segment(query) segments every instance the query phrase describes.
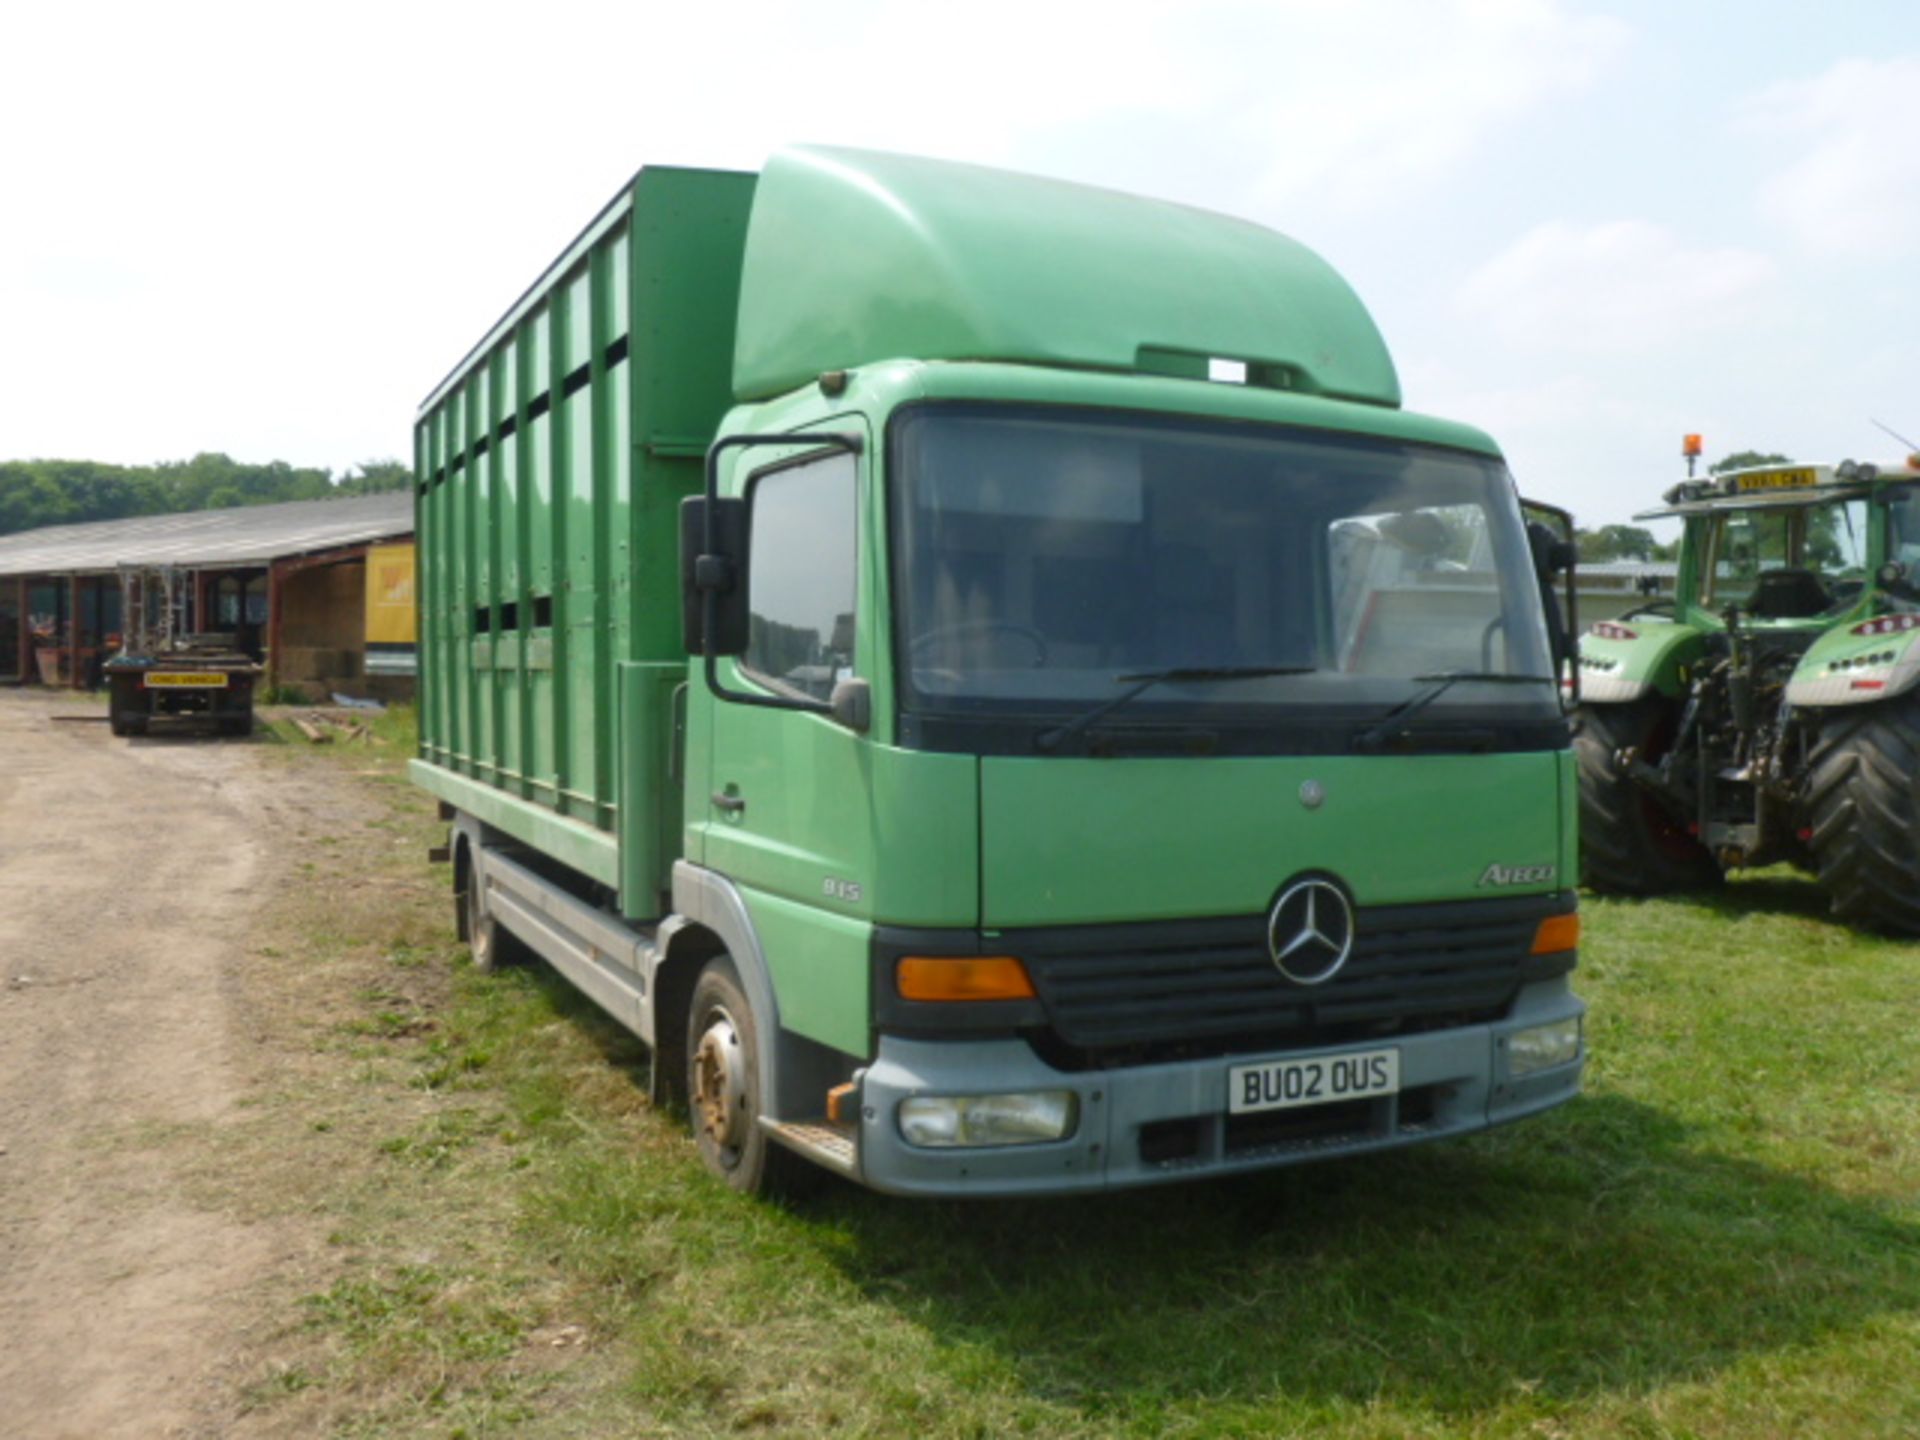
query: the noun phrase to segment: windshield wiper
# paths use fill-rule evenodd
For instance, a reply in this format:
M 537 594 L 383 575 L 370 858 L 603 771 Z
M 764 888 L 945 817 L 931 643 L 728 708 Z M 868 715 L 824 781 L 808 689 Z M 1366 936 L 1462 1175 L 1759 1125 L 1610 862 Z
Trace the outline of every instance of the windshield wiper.
M 1511 684 L 1558 684 L 1551 676 L 1495 672 L 1456 670 L 1417 675 L 1410 678 L 1430 686 L 1396 705 L 1365 730 L 1356 735 L 1353 743 L 1356 750 L 1371 750 L 1379 748 L 1403 733 L 1408 722 L 1455 684 L 1466 681 Z
M 1200 682 L 1308 674 L 1316 668 L 1309 666 L 1241 666 L 1237 667 L 1182 667 L 1115 676 L 1115 682 L 1131 685 L 1129 689 L 1088 711 L 1066 724 L 1042 733 L 1035 738 L 1036 749 L 1051 752 L 1086 730 L 1100 719 L 1127 704 L 1153 686 L 1163 683 Z

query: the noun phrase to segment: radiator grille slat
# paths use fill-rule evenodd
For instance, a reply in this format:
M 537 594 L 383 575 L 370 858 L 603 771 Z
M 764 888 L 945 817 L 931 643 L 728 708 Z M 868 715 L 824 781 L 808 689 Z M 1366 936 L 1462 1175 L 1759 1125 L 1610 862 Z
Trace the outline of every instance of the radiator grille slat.
M 1568 910 L 1572 898 L 1564 894 L 1358 910 L 1354 950 L 1342 972 L 1320 986 L 1300 986 L 1281 975 L 1268 953 L 1264 916 L 1005 932 L 999 942 L 1025 959 L 1058 1037 L 1087 1051 L 1160 1043 L 1186 1045 L 1213 1036 L 1255 1043 L 1264 1035 L 1305 1043 L 1337 1027 L 1382 1027 L 1452 1014 L 1492 1016 L 1529 980 L 1566 971 L 1570 956 L 1531 957 L 1530 943 L 1541 918 Z

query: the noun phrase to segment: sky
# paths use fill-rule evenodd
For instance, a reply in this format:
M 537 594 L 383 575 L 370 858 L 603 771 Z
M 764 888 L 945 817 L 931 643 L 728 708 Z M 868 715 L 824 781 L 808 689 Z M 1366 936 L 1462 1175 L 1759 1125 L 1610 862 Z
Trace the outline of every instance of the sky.
M 1813 461 L 1900 455 L 1875 418 L 1920 442 L 1920 38 L 1910 3 L 1580 3 L 1576 0 L 1267 0 L 778 3 L 734 0 L 696 10 L 625 4 L 193 3 L 16 6 L 0 95 L 0 455 L 144 463 L 212 451 L 335 469 L 407 454 L 417 403 L 632 172 L 647 162 L 754 169 L 786 143 L 845 144 L 966 160 L 1165 197 L 1258 221 L 1313 246 L 1357 287 L 1395 354 L 1408 407 L 1480 426 L 1496 437 L 1528 496 L 1572 507 L 1587 526 L 1625 521 L 1681 473 L 1681 434 L 1703 433 L 1708 457 L 1751 448 Z

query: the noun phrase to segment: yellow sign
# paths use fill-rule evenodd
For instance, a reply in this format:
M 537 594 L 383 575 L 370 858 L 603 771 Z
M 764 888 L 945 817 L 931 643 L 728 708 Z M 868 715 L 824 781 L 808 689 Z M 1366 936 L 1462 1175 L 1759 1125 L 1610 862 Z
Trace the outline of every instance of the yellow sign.
M 228 688 L 229 676 L 223 672 L 150 672 L 143 678 L 146 688 Z
M 1817 471 L 1811 467 L 1795 467 L 1797 468 L 1760 471 L 1735 477 L 1736 490 L 1743 493 L 1754 491 L 1811 487 L 1818 483 Z
M 366 572 L 366 639 L 369 645 L 414 645 L 417 640 L 415 596 L 415 546 L 410 542 L 371 547 L 367 553 Z

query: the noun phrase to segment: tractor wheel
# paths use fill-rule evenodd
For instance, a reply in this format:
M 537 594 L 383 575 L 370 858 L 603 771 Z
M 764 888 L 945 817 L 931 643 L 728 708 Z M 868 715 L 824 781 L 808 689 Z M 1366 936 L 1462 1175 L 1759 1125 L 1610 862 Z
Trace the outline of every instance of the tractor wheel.
M 1851 923 L 1898 934 L 1920 935 L 1920 702 L 1910 697 L 1855 710 L 1829 710 L 1815 740 L 1805 791 L 1818 881 L 1829 895 L 1834 914 Z
M 772 1139 L 758 1123 L 764 1109 L 757 1045 L 759 1018 L 755 1015 L 730 957 L 719 955 L 708 961 L 696 981 L 689 1010 L 686 1046 L 688 1102 L 697 1145 L 704 1164 L 734 1190 L 749 1194 L 793 1196 L 804 1190 L 820 1175 L 818 1168 Z
M 1622 705 L 1585 705 L 1579 711 L 1581 722 L 1575 741 L 1580 807 L 1579 825 L 1582 879 L 1590 888 L 1607 894 L 1648 895 L 1711 888 L 1721 883 L 1722 873 L 1711 855 L 1628 771 L 1621 754 L 1629 748 L 1645 761 L 1657 761 L 1670 743 L 1677 718 L 1672 706 L 1654 697 Z

